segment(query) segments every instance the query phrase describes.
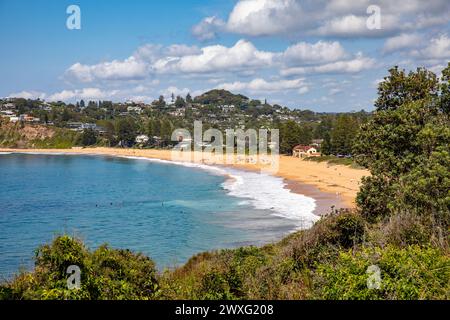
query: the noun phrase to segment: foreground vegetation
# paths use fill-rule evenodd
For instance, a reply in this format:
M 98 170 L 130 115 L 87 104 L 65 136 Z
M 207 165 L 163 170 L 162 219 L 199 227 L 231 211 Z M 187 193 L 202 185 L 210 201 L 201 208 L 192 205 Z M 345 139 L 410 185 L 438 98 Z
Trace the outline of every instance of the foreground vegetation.
M 250 247 L 202 253 L 192 257 L 184 266 L 158 274 L 150 258 L 125 250 L 118 250 L 103 246 L 91 252 L 78 240 L 68 236 L 62 236 L 36 250 L 36 263 L 34 272 L 24 272 L 0 286 L 0 298 L 7 299 L 330 299 L 450 299 L 450 170 L 450 63 L 441 80 L 424 68 L 408 74 L 395 67 L 380 85 L 376 112 L 360 129 L 353 150 L 357 163 L 371 170 L 371 176 L 364 179 L 357 200 L 358 207 L 353 211 L 343 210 L 331 212 L 309 229 L 292 234 L 278 243 L 261 247 Z M 81 289 L 67 290 L 67 267 L 74 264 L 81 268 Z M 374 278 L 374 270 L 379 270 L 380 281 Z
M 42 246 L 36 251 L 36 264 L 34 272 L 25 272 L 0 287 L 0 299 L 450 299 L 450 261 L 448 247 L 438 247 L 431 244 L 429 238 L 421 243 L 408 242 L 404 244 L 388 241 L 386 236 L 378 237 L 376 228 L 372 230 L 360 215 L 350 212 L 332 214 L 318 222 L 312 229 L 295 233 L 278 243 L 261 247 L 245 247 L 236 249 L 202 253 L 193 257 L 183 266 L 178 269 L 157 273 L 153 262 L 148 257 L 125 250 L 112 249 L 105 245 L 94 251 L 89 251 L 80 240 L 67 236 L 59 236 L 50 244 Z M 81 268 L 81 288 L 69 290 L 67 286 L 67 267 L 75 264 Z M 367 271 L 373 264 L 381 269 L 381 288 L 369 289 L 367 283 L 370 276 Z M 397 227 L 391 233 L 404 232 L 405 226 Z

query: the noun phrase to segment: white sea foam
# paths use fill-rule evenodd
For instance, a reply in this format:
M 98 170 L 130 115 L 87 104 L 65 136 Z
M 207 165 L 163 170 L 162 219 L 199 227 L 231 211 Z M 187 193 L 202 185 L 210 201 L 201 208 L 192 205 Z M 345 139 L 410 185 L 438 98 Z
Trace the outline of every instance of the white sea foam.
M 293 220 L 300 229 L 308 228 L 320 218 L 312 212 L 317 207 L 314 199 L 300 194 L 294 193 L 286 188 L 286 184 L 282 178 L 262 173 L 249 172 L 232 169 L 227 169 L 228 173 L 235 179 L 226 181 L 223 185 L 226 190 L 228 190 L 230 195 L 243 198 L 247 198 L 251 205 L 258 209 L 269 210 L 274 215 Z
M 187 162 L 181 162 L 129 156 L 124 156 L 125 158 L 146 160 L 160 163 L 181 165 L 187 167 L 203 169 L 215 174 L 230 176 L 222 185 L 229 195 L 240 198 L 246 199 L 239 202 L 240 206 L 249 204 L 258 209 L 269 210 L 273 215 L 292 220 L 294 221 L 298 229 L 310 228 L 320 217 L 313 213 L 316 207 L 315 199 L 295 193 L 286 188 L 286 184 L 282 178 L 263 173 L 259 173 L 233 169 L 226 167 L 218 167 L 209 165 Z
M 5 155 L 12 154 L 12 152 L 0 152 L 0 155 Z

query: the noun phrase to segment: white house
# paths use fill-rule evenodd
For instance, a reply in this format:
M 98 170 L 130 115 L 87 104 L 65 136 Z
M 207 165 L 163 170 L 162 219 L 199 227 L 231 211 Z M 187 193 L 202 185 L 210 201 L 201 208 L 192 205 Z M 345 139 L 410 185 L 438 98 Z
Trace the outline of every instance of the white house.
M 233 105 L 222 105 L 220 106 L 219 106 L 224 113 L 225 111 L 225 113 L 233 111 L 235 108 L 235 106 Z
M 10 122 L 15 123 L 19 121 L 19 117 L 15 116 L 5 116 L 8 117 Z
M 15 116 L 15 113 L 11 110 L 3 110 L 5 111 L 0 111 L 1 114 L 7 116 Z
M 311 146 L 302 145 L 298 145 L 293 148 L 293 152 L 292 153 L 294 157 L 300 157 L 298 158 L 309 157 L 315 157 L 320 156 L 320 153 L 317 152 L 317 149 Z
M 142 108 L 138 106 L 128 106 L 127 108 L 127 112 L 141 114 L 142 112 Z

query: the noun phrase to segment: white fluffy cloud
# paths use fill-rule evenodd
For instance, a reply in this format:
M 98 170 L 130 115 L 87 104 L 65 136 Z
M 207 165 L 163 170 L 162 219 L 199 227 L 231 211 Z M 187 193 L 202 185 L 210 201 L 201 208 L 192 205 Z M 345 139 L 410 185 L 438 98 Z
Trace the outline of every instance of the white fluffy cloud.
M 213 39 L 217 36 L 217 32 L 222 30 L 225 26 L 225 22 L 222 20 L 214 16 L 210 16 L 205 18 L 199 23 L 192 28 L 192 34 L 200 40 L 203 41 Z
M 276 34 L 285 32 L 292 29 L 301 24 L 305 16 L 298 2 L 294 0 L 241 0 L 234 7 L 229 16 L 226 27 L 228 31 L 255 36 Z
M 396 51 L 402 50 L 418 46 L 421 42 L 422 41 L 421 37 L 417 34 L 405 34 L 405 33 L 387 39 L 384 45 L 383 50 L 384 53 L 390 53 Z
M 126 80 L 141 79 L 145 78 L 148 72 L 147 69 L 148 65 L 132 56 L 122 61 L 114 60 L 110 62 L 105 62 L 91 66 L 78 63 L 73 64 L 66 72 L 68 76 L 72 76 L 78 80 L 85 82 L 90 82 L 97 79 L 102 80 Z
M 11 94 L 7 96 L 9 97 L 29 99 L 45 99 L 46 95 L 45 93 L 37 91 L 20 91 L 22 92 L 11 93 Z
M 319 41 L 315 43 L 300 42 L 290 46 L 284 51 L 274 52 L 259 50 L 249 41 L 241 39 L 232 46 L 228 47 L 223 45 L 212 45 L 199 48 L 194 46 L 176 45 L 165 47 L 148 44 L 137 49 L 133 55 L 124 60 L 115 60 L 92 65 L 86 65 L 79 63 L 73 64 L 66 72 L 70 79 L 75 79 L 82 82 L 87 82 L 111 80 L 141 80 L 153 75 L 180 75 L 199 76 L 203 74 L 219 74 L 237 72 L 241 74 L 250 75 L 254 72 L 277 67 L 284 70 L 282 74 L 288 75 L 298 73 L 306 73 L 313 65 L 317 71 L 325 74 L 328 70 L 333 73 L 338 71 L 347 72 L 358 72 L 372 65 L 370 59 L 362 57 L 356 57 L 352 59 L 352 55 L 346 52 L 340 43 L 336 41 Z
M 164 53 L 168 56 L 180 57 L 185 56 L 200 54 L 201 53 L 201 49 L 196 46 L 190 46 L 183 44 L 175 44 L 167 47 Z
M 238 40 L 234 46 L 228 47 L 221 45 L 206 46 L 200 49 L 194 46 L 178 45 L 173 45 L 168 47 L 164 47 L 153 45 L 146 45 L 141 47 L 131 56 L 124 60 L 114 60 L 110 62 L 104 62 L 93 65 L 86 65 L 79 63 L 74 64 L 65 72 L 69 79 L 73 78 L 82 82 L 91 82 L 97 80 L 141 80 L 147 77 L 151 74 L 192 74 L 243 71 L 247 71 L 252 69 L 268 67 L 272 65 L 276 56 L 275 53 L 258 50 L 251 42 L 244 40 Z
M 166 101 L 170 101 L 173 93 L 174 97 L 180 96 L 184 97 L 189 93 L 191 92 L 190 89 L 186 88 L 181 88 L 181 89 L 175 86 L 170 86 L 165 89 L 161 91 L 160 90 L 160 95 L 163 95 Z
M 346 15 L 348 16 L 338 17 L 325 22 L 324 24 L 317 29 L 317 33 L 321 35 L 338 35 L 342 36 L 349 35 L 354 35 L 358 34 L 361 35 L 365 33 L 367 28 L 366 25 L 367 17 L 351 15 Z
M 110 99 L 115 96 L 118 92 L 118 90 L 105 91 L 98 88 L 82 88 L 84 89 L 68 90 L 64 90 L 60 92 L 55 93 L 48 96 L 47 100 L 52 101 L 67 101 L 83 99 L 87 100 Z
M 283 33 L 291 31 L 300 26 L 306 24 L 306 20 L 310 20 L 312 17 L 304 14 L 302 9 L 296 0 L 240 0 L 234 7 L 229 15 L 228 20 L 225 21 L 215 16 L 205 18 L 191 29 L 194 36 L 201 40 L 210 40 L 216 37 L 219 32 L 229 32 L 253 36 L 270 35 Z
M 230 47 L 219 45 L 208 46 L 201 49 L 201 53 L 196 55 L 189 55 L 181 57 L 167 57 L 160 59 L 153 64 L 152 69 L 157 73 L 202 73 L 228 71 L 238 71 L 245 68 L 254 68 L 270 66 L 273 62 L 274 54 L 270 52 L 259 51 L 251 42 L 244 40 L 239 40 L 234 46 Z
M 300 90 L 304 93 L 308 92 L 308 88 L 305 82 L 305 79 L 302 78 L 290 80 L 285 80 L 267 81 L 261 78 L 257 78 L 248 82 L 244 82 L 238 81 L 230 83 L 223 83 L 216 88 L 237 92 L 245 91 L 254 93 L 265 92 L 269 92 L 289 90 L 293 90 L 295 89 Z
M 429 43 L 424 48 L 413 51 L 412 55 L 417 57 L 421 59 L 430 60 L 446 60 L 450 59 L 450 39 L 445 33 L 435 38 L 430 39 Z
M 375 63 L 375 60 L 371 58 L 365 57 L 361 54 L 357 54 L 353 59 L 328 63 L 320 65 L 303 67 L 296 67 L 286 68 L 281 71 L 281 75 L 286 76 L 298 75 L 307 74 L 324 74 L 347 73 L 357 73 L 374 67 Z
M 300 42 L 287 48 L 283 54 L 283 59 L 286 64 L 306 64 L 323 63 L 335 61 L 340 60 L 345 58 L 347 54 L 344 49 L 339 42 L 335 41 L 333 42 L 319 41 L 315 43 Z
M 195 36 L 205 39 L 213 39 L 218 32 L 223 31 L 253 36 L 294 34 L 299 35 L 314 35 L 348 37 L 382 37 L 403 31 L 417 30 L 437 25 L 444 25 L 450 21 L 450 2 L 446 0 L 412 0 L 404 1 L 400 4 L 391 0 L 330 0 L 312 1 L 290 0 L 240 0 L 236 4 L 225 21 L 213 16 L 203 20 L 193 28 Z M 377 5 L 381 11 L 381 29 L 368 29 L 366 23 L 372 12 L 367 13 L 367 8 L 371 5 Z

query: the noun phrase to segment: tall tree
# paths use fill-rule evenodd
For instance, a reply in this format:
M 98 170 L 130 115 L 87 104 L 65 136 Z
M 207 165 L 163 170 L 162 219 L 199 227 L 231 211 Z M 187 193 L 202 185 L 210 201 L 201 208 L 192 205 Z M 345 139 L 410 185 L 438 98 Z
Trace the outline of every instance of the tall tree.
M 439 103 L 441 97 L 436 96 L 435 90 L 428 90 L 428 95 L 424 93 L 416 94 L 424 88 L 424 84 L 404 77 L 400 81 L 397 74 L 391 74 L 386 81 L 392 83 L 391 77 L 396 78 L 396 86 L 401 89 L 402 95 L 392 95 L 392 101 L 386 100 L 382 93 L 383 104 L 378 104 L 378 109 L 370 120 L 363 125 L 355 142 L 354 152 L 358 163 L 370 169 L 371 176 L 364 178 L 361 189 L 357 197 L 357 203 L 363 214 L 372 220 L 376 220 L 385 216 L 403 211 L 414 212 L 421 215 L 429 214 L 436 221 L 443 219 L 448 226 L 450 202 L 450 172 L 447 167 L 450 162 L 450 126 L 449 115 L 442 110 Z M 427 80 L 436 78 L 428 71 L 420 69 L 420 75 L 427 75 Z M 412 79 L 423 78 L 418 75 L 412 75 Z
M 186 102 L 188 103 L 192 103 L 193 101 L 192 97 L 191 96 L 189 92 L 186 96 Z
M 331 137 L 329 132 L 325 132 L 323 136 L 323 141 L 321 147 L 321 153 L 324 155 L 329 155 L 333 153 L 332 145 L 331 141 Z
M 121 141 L 124 147 L 125 146 L 130 146 L 134 144 L 135 138 L 137 134 L 137 128 L 136 124 L 133 119 L 129 118 L 122 118 L 117 121 L 116 126 L 116 133 L 118 137 L 119 141 Z
M 83 131 L 79 139 L 79 142 L 77 142 L 83 146 L 88 146 L 95 145 L 97 142 L 97 134 L 94 130 L 90 129 L 87 129 Z
M 280 131 L 280 152 L 286 154 L 291 154 L 293 147 L 299 144 L 310 144 L 312 136 L 311 131 L 309 128 L 303 126 L 303 127 L 296 123 L 295 121 L 290 120 L 281 125 Z
M 378 87 L 378 97 L 375 103 L 376 110 L 385 110 L 394 109 L 408 102 L 416 101 L 431 96 L 436 96 L 439 88 L 439 81 L 434 73 L 423 68 L 418 68 L 415 72 L 411 71 L 410 73 L 406 74 L 405 70 L 401 70 L 396 66 L 389 70 L 389 76 L 385 77 Z
M 163 95 L 160 95 L 157 102 L 157 106 L 160 108 L 164 108 L 166 105 L 166 103 Z
M 163 119 L 161 122 L 161 137 L 167 145 L 171 140 L 171 136 L 174 129 L 172 122 L 168 119 Z
M 336 120 L 334 127 L 331 132 L 331 150 L 333 154 L 351 154 L 354 140 L 358 130 L 359 125 L 355 118 L 349 115 L 340 115 Z
M 185 107 L 186 104 L 184 99 L 180 96 L 177 96 L 176 98 L 175 105 L 177 108 L 181 108 Z
M 448 114 L 450 114 L 450 62 L 449 62 L 447 67 L 442 71 L 442 76 L 440 88 L 441 94 L 440 106 L 442 111 Z
M 61 117 L 61 121 L 66 122 L 70 120 L 71 116 L 67 108 L 65 107 L 64 107 Z

